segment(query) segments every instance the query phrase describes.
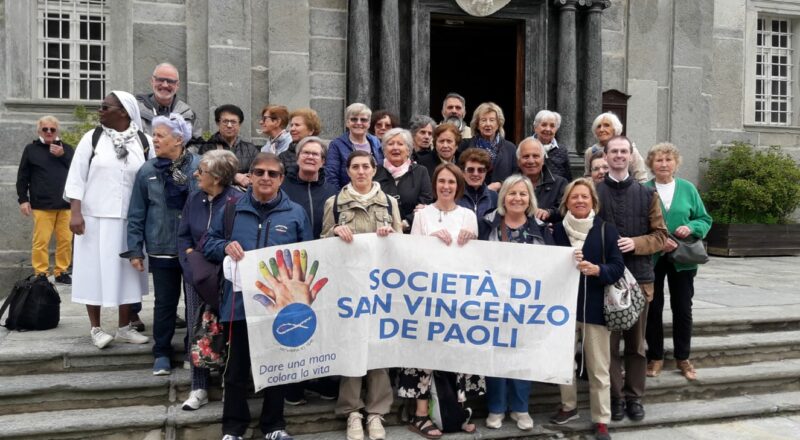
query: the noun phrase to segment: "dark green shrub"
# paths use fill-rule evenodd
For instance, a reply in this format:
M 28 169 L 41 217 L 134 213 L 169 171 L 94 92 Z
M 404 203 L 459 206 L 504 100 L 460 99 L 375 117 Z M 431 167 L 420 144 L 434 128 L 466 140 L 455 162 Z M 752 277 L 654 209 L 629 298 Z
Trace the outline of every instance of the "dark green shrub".
M 62 140 L 68 144 L 76 147 L 82 137 L 86 132 L 95 128 L 99 124 L 97 112 L 87 110 L 85 106 L 80 105 L 75 108 L 73 114 L 76 120 L 76 124 L 69 130 L 62 130 L 60 135 Z
M 764 224 L 787 223 L 790 216 L 800 204 L 800 168 L 792 157 L 782 152 L 779 146 L 772 146 L 767 149 L 757 149 L 751 145 L 737 142 L 730 146 L 719 147 L 711 158 L 702 159 L 708 166 L 704 185 L 707 189 L 701 197 L 716 223 L 731 224 Z

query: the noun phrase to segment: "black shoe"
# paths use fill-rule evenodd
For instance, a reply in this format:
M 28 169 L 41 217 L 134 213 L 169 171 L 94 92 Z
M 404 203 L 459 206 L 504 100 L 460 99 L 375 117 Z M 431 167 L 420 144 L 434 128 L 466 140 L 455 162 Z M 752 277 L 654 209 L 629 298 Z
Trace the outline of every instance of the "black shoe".
M 176 319 L 175 328 L 180 329 L 186 328 L 187 327 L 187 323 L 186 322 L 183 318 L 179 317 L 176 317 Z
M 55 279 L 56 282 L 61 284 L 70 285 L 72 284 L 72 280 L 70 275 L 66 273 L 63 273 L 56 276 Z
M 620 421 L 624 419 L 625 415 L 625 402 L 620 399 L 611 399 L 611 421 Z
M 645 411 L 642 404 L 639 400 L 629 400 L 626 404 L 626 409 L 628 417 L 633 421 L 640 421 L 644 419 L 645 415 Z

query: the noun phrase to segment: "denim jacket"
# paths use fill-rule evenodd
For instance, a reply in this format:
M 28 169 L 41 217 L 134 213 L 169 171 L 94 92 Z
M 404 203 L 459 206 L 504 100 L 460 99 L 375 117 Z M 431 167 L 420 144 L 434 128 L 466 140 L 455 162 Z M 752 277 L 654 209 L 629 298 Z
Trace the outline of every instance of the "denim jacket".
M 165 196 L 165 183 L 161 171 L 155 168 L 156 158 L 147 161 L 138 171 L 133 187 L 128 213 L 127 240 L 128 251 L 119 254 L 123 258 L 144 258 L 144 246 L 148 254 L 178 256 L 177 248 L 178 228 L 180 223 L 182 210 L 167 208 Z M 197 188 L 197 182 L 192 175 L 199 165 L 200 157 L 190 152 L 191 158 L 184 166 L 182 172 L 188 176 L 189 193 Z

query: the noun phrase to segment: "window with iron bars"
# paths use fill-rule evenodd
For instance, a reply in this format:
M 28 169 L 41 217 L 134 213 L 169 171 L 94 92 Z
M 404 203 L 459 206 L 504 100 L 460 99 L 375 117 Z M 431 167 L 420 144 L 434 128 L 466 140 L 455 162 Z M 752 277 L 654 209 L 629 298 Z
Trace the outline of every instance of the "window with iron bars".
M 756 45 L 755 108 L 754 122 L 758 124 L 784 126 L 792 125 L 793 116 L 792 112 L 793 66 L 792 39 L 792 24 L 790 20 L 765 17 L 759 17 L 757 23 Z
M 106 0 L 38 0 L 37 10 L 38 38 L 36 64 L 38 94 L 39 98 L 62 100 L 102 100 L 106 93 L 107 65 L 107 31 L 108 9 Z

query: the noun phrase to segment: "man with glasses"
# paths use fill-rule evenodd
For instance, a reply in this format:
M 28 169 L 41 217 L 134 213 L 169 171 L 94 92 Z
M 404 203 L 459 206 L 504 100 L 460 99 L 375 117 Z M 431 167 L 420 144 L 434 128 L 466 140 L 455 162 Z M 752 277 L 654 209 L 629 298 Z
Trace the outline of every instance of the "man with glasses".
M 180 84 L 178 71 L 172 64 L 162 63 L 156 66 L 150 79 L 152 93 L 146 94 L 140 94 L 136 96 L 143 125 L 142 130 L 148 134 L 152 135 L 152 121 L 155 116 L 168 116 L 172 113 L 178 113 L 194 127 L 196 115 L 188 105 L 176 97 Z
M 252 161 L 250 173 L 253 184 L 236 204 L 232 231 L 229 239 L 225 237 L 223 211 L 213 219 L 208 239 L 203 250 L 205 256 L 209 261 L 220 262 L 227 256 L 236 263 L 244 257 L 245 251 L 312 240 L 312 229 L 307 215 L 303 208 L 290 200 L 287 194 L 280 188 L 284 178 L 283 164 L 277 156 L 271 153 L 259 153 Z M 225 394 L 223 406 L 222 426 L 223 440 L 238 440 L 243 438 L 250 423 L 250 412 L 247 400 L 250 394 L 251 366 L 247 326 L 242 293 L 234 290 L 231 281 L 225 281 L 219 317 L 225 326 L 224 333 L 230 335 L 228 349 L 229 355 L 223 377 Z M 259 426 L 266 439 L 291 440 L 285 430 L 284 401 L 286 385 L 266 387 L 263 392 L 263 402 L 259 420 Z
M 43 116 L 37 122 L 38 139 L 25 147 L 19 166 L 16 186 L 20 212 L 25 216 L 33 216 L 34 226 L 32 242 L 32 265 L 36 275 L 47 277 L 49 270 L 49 243 L 54 231 L 56 238 L 56 248 L 54 272 L 56 283 L 71 284 L 71 278 L 67 271 L 72 259 L 72 233 L 69 228 L 70 216 L 70 205 L 63 198 L 65 183 L 74 152 L 73 147 L 62 142 L 59 137 L 59 120 L 53 116 Z

